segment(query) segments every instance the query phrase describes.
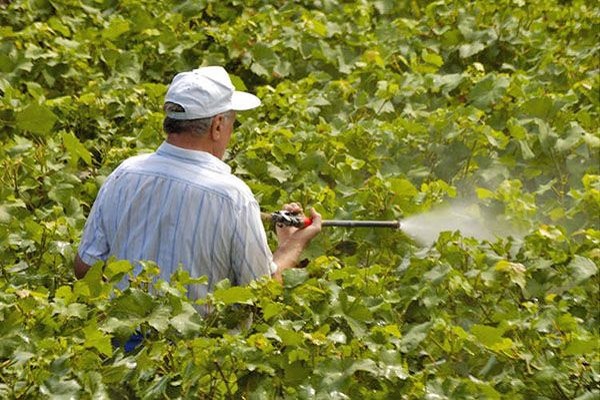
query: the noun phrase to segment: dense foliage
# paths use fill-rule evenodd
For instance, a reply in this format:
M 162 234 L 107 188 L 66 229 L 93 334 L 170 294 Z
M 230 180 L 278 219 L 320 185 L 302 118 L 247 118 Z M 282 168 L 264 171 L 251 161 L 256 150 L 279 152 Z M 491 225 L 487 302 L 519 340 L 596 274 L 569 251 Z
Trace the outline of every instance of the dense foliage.
M 600 6 L 581 0 L 424 1 L 420 0 L 277 1 L 203 0 L 147 2 L 139 0 L 16 0 L 0 2 L 0 261 L 0 396 L 4 398 L 416 398 L 453 398 L 591 399 L 600 396 L 599 315 L 600 206 L 599 51 Z M 203 319 L 184 295 L 188 284 L 204 284 L 183 272 L 148 289 L 158 266 L 149 264 L 123 293 L 112 285 L 132 267 L 121 260 L 94 268 L 83 280 L 76 281 L 70 269 L 85 217 L 105 176 L 127 156 L 155 149 L 161 141 L 162 103 L 167 84 L 176 72 L 217 63 L 231 71 L 236 85 L 259 94 L 264 106 L 242 115 L 226 161 L 251 186 L 264 210 L 273 211 L 288 200 L 316 206 L 326 218 L 390 219 L 415 215 L 454 198 L 471 199 L 482 209 L 525 233 L 521 237 L 482 241 L 445 231 L 432 247 L 422 248 L 401 233 L 381 230 L 325 230 L 308 251 L 308 269 L 288 271 L 283 286 L 266 279 L 246 287 L 231 287 L 224 281 L 206 301 L 215 311 Z M 145 337 L 144 346 L 129 354 L 110 343 L 128 337 L 138 326 Z

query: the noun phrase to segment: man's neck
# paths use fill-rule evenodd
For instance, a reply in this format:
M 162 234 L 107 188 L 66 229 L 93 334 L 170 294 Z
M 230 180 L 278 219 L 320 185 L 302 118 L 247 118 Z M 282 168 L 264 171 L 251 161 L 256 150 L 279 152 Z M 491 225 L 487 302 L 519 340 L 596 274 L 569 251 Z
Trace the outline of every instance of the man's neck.
M 168 134 L 167 137 L 166 142 L 172 145 L 186 149 L 202 151 L 207 152 L 212 154 L 211 148 L 202 138 L 188 134 L 183 133 L 181 134 Z

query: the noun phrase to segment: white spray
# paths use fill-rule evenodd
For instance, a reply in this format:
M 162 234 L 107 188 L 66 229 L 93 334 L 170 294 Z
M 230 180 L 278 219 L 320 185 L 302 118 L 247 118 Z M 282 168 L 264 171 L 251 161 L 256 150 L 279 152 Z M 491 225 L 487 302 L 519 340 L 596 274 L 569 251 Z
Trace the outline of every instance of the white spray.
M 492 241 L 499 237 L 503 237 L 508 235 L 517 236 L 516 232 L 512 232 L 504 226 L 494 217 L 485 213 L 474 203 L 471 204 L 462 202 L 447 205 L 424 213 L 411 216 L 401 221 L 401 228 L 406 234 L 414 239 L 421 244 L 426 245 L 431 245 L 438 237 L 441 232 L 446 231 L 460 231 L 461 235 L 465 237 L 471 237 L 481 240 L 488 240 Z

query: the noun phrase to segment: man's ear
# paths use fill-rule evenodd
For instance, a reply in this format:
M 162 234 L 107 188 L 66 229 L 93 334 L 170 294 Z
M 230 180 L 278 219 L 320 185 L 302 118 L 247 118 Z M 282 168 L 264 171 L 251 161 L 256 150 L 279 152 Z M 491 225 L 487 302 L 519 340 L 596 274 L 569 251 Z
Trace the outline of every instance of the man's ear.
M 223 115 L 220 115 L 220 114 L 213 117 L 212 122 L 210 129 L 210 136 L 213 141 L 217 141 L 220 139 L 222 130 L 222 126 L 224 118 Z

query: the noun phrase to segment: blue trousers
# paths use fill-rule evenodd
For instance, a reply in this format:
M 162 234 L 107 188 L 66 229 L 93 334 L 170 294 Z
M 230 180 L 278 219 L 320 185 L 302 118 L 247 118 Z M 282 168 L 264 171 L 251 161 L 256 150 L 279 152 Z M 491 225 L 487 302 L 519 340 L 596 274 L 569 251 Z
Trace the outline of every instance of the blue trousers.
M 135 333 L 131 335 L 124 345 L 124 349 L 125 353 L 129 353 L 133 351 L 139 346 L 141 345 L 144 338 L 140 331 L 136 331 Z M 116 348 L 120 347 L 120 343 L 117 339 L 112 339 L 112 344 L 114 348 Z

